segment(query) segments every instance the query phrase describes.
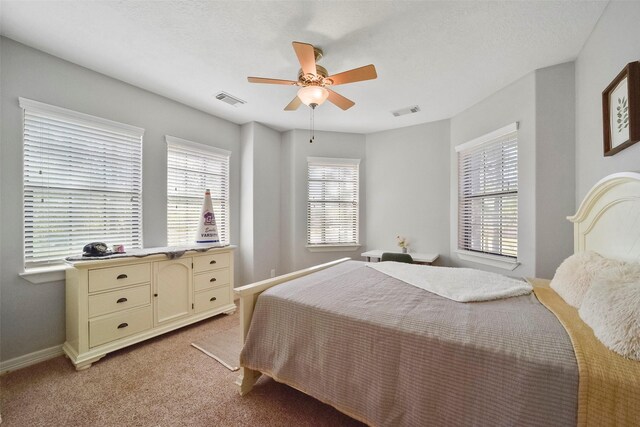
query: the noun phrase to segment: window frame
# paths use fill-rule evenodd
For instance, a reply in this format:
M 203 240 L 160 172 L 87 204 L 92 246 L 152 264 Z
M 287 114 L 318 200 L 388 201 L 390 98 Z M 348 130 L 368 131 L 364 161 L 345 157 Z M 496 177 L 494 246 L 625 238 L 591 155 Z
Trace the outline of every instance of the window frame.
M 22 248 L 23 270 L 19 275 L 33 283 L 42 283 L 55 279 L 59 279 L 60 274 L 65 268 L 64 258 L 79 254 L 83 248 L 66 253 L 58 260 L 42 261 L 34 260 L 27 256 L 27 235 L 35 236 L 33 232 L 27 233 L 27 205 L 32 202 L 27 196 L 27 188 L 44 188 L 28 182 L 27 162 L 28 158 L 26 148 L 27 140 L 26 133 L 28 116 L 33 121 L 35 117 L 43 121 L 57 121 L 64 125 L 69 127 L 61 132 L 70 134 L 74 132 L 83 132 L 83 128 L 88 129 L 96 129 L 96 135 L 105 134 L 118 134 L 128 138 L 140 148 L 130 155 L 140 167 L 133 173 L 139 175 L 139 180 L 131 187 L 139 190 L 131 193 L 137 195 L 137 201 L 132 208 L 137 214 L 135 218 L 138 226 L 132 235 L 137 235 L 136 244 L 128 243 L 129 248 L 142 248 L 144 227 L 143 204 L 143 140 L 145 129 L 64 108 L 20 97 L 18 103 L 22 111 L 22 223 L 22 231 L 23 243 Z M 80 148 L 75 147 L 65 151 L 71 154 L 79 152 Z M 39 160 L 36 154 L 29 157 L 31 162 Z M 80 192 L 93 190 L 80 187 L 76 191 Z M 30 139 L 29 146 L 35 146 L 36 142 Z M 103 240 L 109 241 L 108 236 L 101 236 Z
M 306 247 L 308 251 L 313 252 L 353 251 L 361 247 L 360 240 L 360 167 L 361 159 L 347 158 L 309 157 L 307 157 L 307 168 L 306 195 L 307 199 L 306 220 Z M 309 179 L 309 168 L 311 165 L 318 166 L 348 166 L 356 169 L 356 188 L 355 195 L 356 213 L 355 226 L 356 242 L 320 243 L 310 243 L 310 232 L 309 219 L 311 214 L 310 209 L 311 205 Z
M 466 247 L 461 247 L 460 241 L 461 225 L 461 186 L 462 172 L 460 169 L 460 155 L 465 152 L 492 144 L 503 143 L 502 139 L 510 135 L 515 133 L 516 146 L 519 153 L 519 134 L 518 136 L 519 125 L 517 121 L 508 125 L 455 147 L 456 154 L 457 182 L 456 188 L 457 196 L 457 219 L 456 223 L 457 231 L 456 235 L 457 249 L 455 252 L 460 259 L 508 270 L 513 270 L 521 264 L 518 260 L 519 252 L 519 239 L 517 239 L 516 250 L 516 256 L 478 251 L 469 249 Z M 519 197 L 519 160 L 516 161 L 518 185 L 516 190 L 508 193 L 515 194 L 518 205 Z M 519 219 L 520 215 L 518 210 L 516 210 L 516 220 L 518 223 L 516 227 L 516 236 L 519 232 L 520 226 Z
M 169 241 L 169 206 L 170 202 L 169 185 L 169 145 L 178 146 L 197 151 L 201 151 L 215 156 L 226 157 L 226 189 L 223 191 L 226 193 L 225 220 L 224 227 L 225 233 L 221 233 L 221 218 L 216 217 L 216 223 L 221 245 L 226 246 L 230 245 L 231 238 L 230 227 L 230 215 L 231 211 L 230 204 L 230 174 L 231 156 L 232 152 L 224 149 L 168 135 L 165 135 L 166 147 L 166 173 L 167 171 L 166 191 L 167 225 L 166 223 L 167 239 L 167 245 L 172 245 Z M 193 240 L 189 242 L 178 243 L 174 246 L 191 245 L 195 244 L 195 237 L 197 233 L 197 228 L 193 230 Z M 203 188 L 198 202 L 198 211 L 201 209 L 205 188 Z M 215 189 L 211 188 L 213 194 Z

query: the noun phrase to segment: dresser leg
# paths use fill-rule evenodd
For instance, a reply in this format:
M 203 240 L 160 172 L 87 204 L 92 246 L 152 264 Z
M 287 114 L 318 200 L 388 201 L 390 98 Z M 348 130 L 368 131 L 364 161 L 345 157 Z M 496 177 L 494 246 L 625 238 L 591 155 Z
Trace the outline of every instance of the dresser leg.
M 104 357 L 106 355 L 102 355 L 84 361 L 79 363 L 75 364 L 75 367 L 76 371 L 80 371 L 88 369 L 92 366 L 92 364 L 98 361 Z

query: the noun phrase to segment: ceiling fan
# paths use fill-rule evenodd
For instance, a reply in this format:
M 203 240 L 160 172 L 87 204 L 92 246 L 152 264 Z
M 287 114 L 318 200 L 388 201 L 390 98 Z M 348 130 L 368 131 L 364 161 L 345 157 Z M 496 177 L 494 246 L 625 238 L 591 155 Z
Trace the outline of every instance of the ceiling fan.
M 301 66 L 297 81 L 256 77 L 247 77 L 250 83 L 290 85 L 301 86 L 296 96 L 283 110 L 288 111 L 296 110 L 302 103 L 314 109 L 328 99 L 332 103 L 345 111 L 356 104 L 328 87 L 378 78 L 374 65 L 368 65 L 333 75 L 329 75 L 326 69 L 316 63 L 323 55 L 322 50 L 308 43 L 292 42 L 293 47 Z

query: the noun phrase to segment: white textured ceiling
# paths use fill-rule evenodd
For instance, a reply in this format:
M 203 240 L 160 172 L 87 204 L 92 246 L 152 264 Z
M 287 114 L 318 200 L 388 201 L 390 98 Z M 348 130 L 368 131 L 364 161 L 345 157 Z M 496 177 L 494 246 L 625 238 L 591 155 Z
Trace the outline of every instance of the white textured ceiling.
M 282 111 L 296 93 L 296 87 L 250 84 L 245 77 L 253 76 L 296 79 L 299 66 L 291 45 L 292 40 L 306 42 L 323 48 L 325 56 L 320 63 L 332 74 L 371 63 L 377 67 L 378 79 L 335 87 L 336 91 L 357 103 L 346 112 L 327 102 L 315 110 L 316 129 L 348 132 L 367 133 L 448 118 L 535 69 L 575 59 L 606 5 L 603 1 L 509 1 L 505 2 L 403 1 L 247 1 L 1 1 L 0 32 L 7 37 L 86 67 L 237 123 L 257 121 L 279 130 L 308 127 L 310 110 L 303 106 L 296 112 Z M 247 101 L 245 106 L 233 107 L 215 99 L 213 95 L 222 90 Z M 422 112 L 396 118 L 389 112 L 417 104 Z

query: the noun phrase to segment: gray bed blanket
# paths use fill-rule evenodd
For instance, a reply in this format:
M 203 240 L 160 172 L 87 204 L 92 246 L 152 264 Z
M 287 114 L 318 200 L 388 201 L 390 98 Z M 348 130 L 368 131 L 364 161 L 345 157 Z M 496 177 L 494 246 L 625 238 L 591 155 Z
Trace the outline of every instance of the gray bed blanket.
M 578 371 L 572 346 L 567 334 L 554 315 L 531 295 L 486 302 L 458 303 L 417 288 L 354 261 L 350 261 L 274 287 L 264 292 L 258 299 L 249 333 L 241 354 L 241 365 L 267 374 L 337 408 L 352 417 L 376 426 L 572 426 L 576 424 Z

